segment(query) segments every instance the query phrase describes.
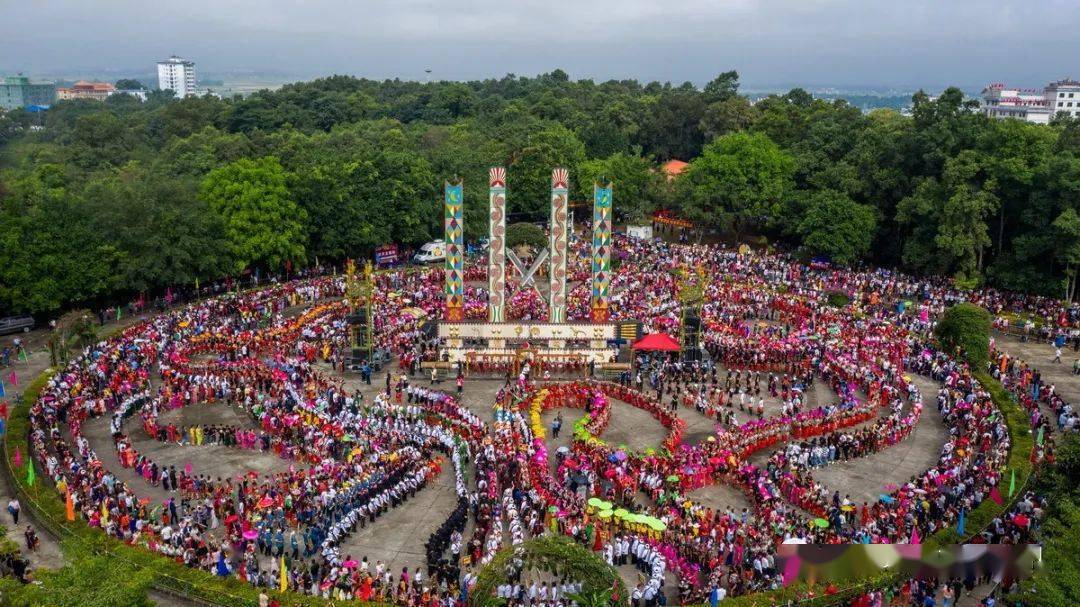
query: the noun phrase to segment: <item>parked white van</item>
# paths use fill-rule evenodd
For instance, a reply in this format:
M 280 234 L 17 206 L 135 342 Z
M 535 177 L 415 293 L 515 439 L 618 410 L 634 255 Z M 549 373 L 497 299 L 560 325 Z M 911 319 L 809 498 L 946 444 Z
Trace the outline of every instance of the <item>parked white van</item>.
M 417 253 L 412 258 L 413 262 L 424 264 L 445 261 L 445 243 L 441 240 L 434 240 L 421 246 Z

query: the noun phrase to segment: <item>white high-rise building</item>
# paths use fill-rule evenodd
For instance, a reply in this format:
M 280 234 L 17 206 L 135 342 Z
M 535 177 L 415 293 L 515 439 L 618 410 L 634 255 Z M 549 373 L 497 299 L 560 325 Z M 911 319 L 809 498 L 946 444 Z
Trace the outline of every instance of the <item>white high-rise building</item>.
M 196 95 L 196 78 L 194 62 L 186 60 L 174 55 L 167 60 L 158 62 L 158 85 L 160 90 L 173 90 L 177 98 Z
M 1043 90 L 1008 87 L 1000 83 L 991 84 L 982 91 L 983 100 L 982 109 L 983 113 L 992 118 L 1003 119 L 1013 118 L 1039 124 L 1047 124 L 1051 119 L 1059 114 L 1064 114 L 1075 117 L 1080 116 L 1080 82 L 1069 79 L 1049 83 Z

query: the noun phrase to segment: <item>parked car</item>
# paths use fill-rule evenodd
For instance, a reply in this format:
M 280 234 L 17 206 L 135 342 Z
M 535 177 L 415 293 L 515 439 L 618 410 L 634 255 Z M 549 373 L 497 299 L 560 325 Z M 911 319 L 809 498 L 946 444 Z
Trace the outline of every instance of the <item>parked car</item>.
M 35 323 L 33 317 L 29 315 L 23 315 L 21 316 L 13 316 L 0 318 L 0 335 L 3 335 L 20 332 L 28 332 L 34 327 Z
M 434 240 L 421 246 L 417 253 L 412 258 L 413 262 L 423 264 L 445 261 L 445 243 L 441 240 Z

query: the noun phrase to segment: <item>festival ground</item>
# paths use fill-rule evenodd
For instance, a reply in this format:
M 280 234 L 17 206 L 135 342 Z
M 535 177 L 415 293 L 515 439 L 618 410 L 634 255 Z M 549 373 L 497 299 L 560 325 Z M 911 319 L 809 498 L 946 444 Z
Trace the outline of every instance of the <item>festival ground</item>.
M 845 462 L 837 462 L 814 471 L 816 480 L 849 496 L 855 502 L 872 501 L 890 486 L 903 483 L 935 463 L 947 433 L 932 402 L 938 386 L 926 377 L 915 376 L 926 406 L 917 426 L 906 440 L 886 451 Z M 424 544 L 456 503 L 452 474 L 447 466 L 438 479 L 400 507 L 393 509 L 377 523 L 351 535 L 339 546 L 343 555 L 386 563 L 394 572 L 423 564 Z M 160 464 L 180 468 L 188 466 L 202 474 L 216 477 L 283 472 L 290 464 L 272 454 L 213 445 L 179 446 L 136 436 L 132 439 L 139 451 Z M 1056 384 L 1059 394 L 1069 400 L 1080 397 L 1080 377 L 1072 373 L 1072 359 L 1077 356 L 1070 350 L 1063 354 L 1064 364 L 1053 364 L 1053 346 L 997 335 L 998 347 L 1041 368 L 1045 382 Z M 615 400 L 610 422 L 599 438 L 635 451 L 659 447 L 667 432 L 649 413 Z M 162 414 L 162 423 L 254 426 L 245 412 L 221 403 L 203 403 Z M 139 480 L 132 469 L 121 466 L 110 437 L 107 417 L 88 419 L 82 431 L 111 471 L 123 480 L 136 484 Z M 496 379 L 468 378 L 459 401 L 483 421 L 492 419 L 492 404 L 504 381 Z M 687 496 L 710 508 L 739 512 L 753 506 L 743 493 L 727 485 L 717 484 L 693 491 Z M 693 446 L 714 434 L 715 421 L 688 407 L 679 407 L 676 415 L 686 423 L 683 441 Z M 344 380 L 347 391 L 359 390 L 370 403 L 386 386 L 386 376 L 375 376 L 370 384 L 362 383 L 355 374 L 343 375 L 321 364 L 322 371 Z M 14 368 L 25 383 L 47 367 L 48 355 L 31 334 L 29 359 Z M 38 529 L 43 546 L 29 556 L 34 567 L 54 567 L 64 562 L 56 542 Z M 574 408 L 560 410 L 564 421 L 562 434 L 557 438 L 548 435 L 546 443 L 551 452 L 570 444 L 570 429 L 583 412 Z M 807 407 L 822 406 L 836 400 L 836 395 L 818 383 L 807 395 Z M 140 493 L 160 502 L 170 495 L 159 487 L 139 483 Z M 765 418 L 779 413 L 780 402 L 765 396 Z M 434 388 L 457 394 L 451 378 L 444 378 Z M 634 568 L 622 567 L 620 571 L 632 586 L 636 576 Z M 761 462 L 781 445 L 756 453 L 751 460 Z M 412 382 L 432 388 L 428 376 L 418 374 Z M 9 526 L 9 536 L 20 541 L 22 526 Z M 546 410 L 541 419 L 548 428 L 556 412 Z M 736 410 L 737 424 L 754 417 Z M 675 587 L 673 574 L 669 570 L 667 592 L 672 593 Z M 393 383 L 398 379 L 397 365 L 391 365 Z M 644 502 L 650 499 L 642 493 L 635 498 Z M 291 311 L 290 317 L 302 311 L 302 307 Z M 854 428 L 869 426 L 871 419 Z

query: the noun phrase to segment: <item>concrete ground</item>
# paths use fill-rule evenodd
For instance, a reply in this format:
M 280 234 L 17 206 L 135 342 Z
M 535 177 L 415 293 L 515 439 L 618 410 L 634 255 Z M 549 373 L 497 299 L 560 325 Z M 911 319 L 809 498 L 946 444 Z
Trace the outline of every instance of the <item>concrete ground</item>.
M 814 479 L 833 490 L 839 490 L 842 495 L 849 495 L 855 503 L 875 501 L 881 493 L 887 493 L 884 485 L 893 484 L 900 485 L 931 467 L 938 461 L 941 449 L 947 439 L 947 433 L 936 405 L 937 383 L 927 378 L 915 375 L 911 378 L 920 388 L 924 405 L 922 415 L 914 430 L 905 440 L 892 447 L 859 459 L 833 463 L 813 471 Z

